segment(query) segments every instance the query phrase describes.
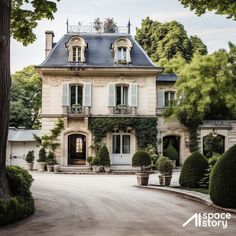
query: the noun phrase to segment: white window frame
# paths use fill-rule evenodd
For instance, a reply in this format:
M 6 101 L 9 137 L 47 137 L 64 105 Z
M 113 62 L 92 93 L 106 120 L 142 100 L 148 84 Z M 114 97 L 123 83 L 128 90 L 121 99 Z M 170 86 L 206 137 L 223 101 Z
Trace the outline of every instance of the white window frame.
M 131 134 L 129 133 L 113 133 L 112 136 L 112 155 L 124 155 L 122 154 L 126 155 L 130 155 L 131 153 Z M 120 136 L 120 153 L 114 153 L 113 150 L 113 137 L 115 136 Z M 123 153 L 123 136 L 129 136 L 130 141 L 129 144 L 130 145 L 129 148 L 129 153 Z
M 129 85 L 123 84 L 117 84 L 115 87 L 115 104 L 116 106 L 123 105 L 128 106 L 129 103 L 128 99 L 129 101 L 129 91 L 130 93 L 129 89 L 130 91 Z M 121 104 L 117 104 L 117 88 L 120 87 L 121 87 Z M 128 88 L 127 89 L 127 101 L 126 99 L 127 104 L 124 104 L 124 87 Z
M 72 61 L 75 62 L 81 62 L 82 61 L 81 56 L 82 55 L 81 48 L 80 46 L 73 46 L 72 49 Z M 75 61 L 74 58 L 74 48 L 76 50 Z
M 69 91 L 69 100 L 70 98 L 69 103 L 71 107 L 73 104 L 71 104 L 71 90 L 72 86 L 75 86 L 76 90 L 75 88 L 75 105 L 81 104 L 79 105 L 83 106 L 83 101 L 84 87 L 82 84 L 70 84 Z M 78 87 L 81 87 L 82 89 L 82 99 L 81 103 L 82 104 L 78 103 Z

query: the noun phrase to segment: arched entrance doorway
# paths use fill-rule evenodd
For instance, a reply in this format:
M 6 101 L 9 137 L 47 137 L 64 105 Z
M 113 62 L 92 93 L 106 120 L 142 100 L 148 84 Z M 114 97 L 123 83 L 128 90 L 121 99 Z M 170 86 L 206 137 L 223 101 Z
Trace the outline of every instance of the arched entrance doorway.
M 85 165 L 86 163 L 86 136 L 85 136 L 81 134 L 73 134 L 68 136 L 68 164 L 71 165 Z
M 180 137 L 178 136 L 172 135 L 168 135 L 170 136 L 165 136 L 163 139 L 163 155 L 165 155 L 165 152 L 169 145 L 173 146 L 173 148 L 177 151 L 178 155 L 178 157 L 176 161 L 176 165 L 179 166 L 180 162 L 179 159 L 180 161 Z

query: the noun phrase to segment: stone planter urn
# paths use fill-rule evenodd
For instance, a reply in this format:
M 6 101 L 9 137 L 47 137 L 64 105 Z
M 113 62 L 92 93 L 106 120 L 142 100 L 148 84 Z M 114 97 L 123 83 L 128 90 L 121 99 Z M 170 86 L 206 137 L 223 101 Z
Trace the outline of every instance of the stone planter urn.
M 29 171 L 33 171 L 33 164 L 35 163 L 26 163 L 26 170 Z
M 47 165 L 47 171 L 49 172 L 53 172 L 54 165 Z
M 46 163 L 47 162 L 38 162 L 38 171 L 40 172 L 44 172 L 45 171 Z
M 144 186 L 148 185 L 148 183 L 150 172 L 144 171 L 140 171 L 142 172 L 138 172 L 136 173 L 138 185 Z
M 97 173 L 99 173 L 101 169 L 101 168 L 100 164 L 99 166 L 93 165 L 92 167 L 94 172 Z
M 60 165 L 59 164 L 55 164 L 53 168 L 54 169 L 54 173 L 58 173 L 60 170 Z
M 104 169 L 106 173 L 109 173 L 111 171 L 111 167 L 109 166 L 104 166 Z
M 160 175 L 158 176 L 159 178 L 159 182 L 161 186 L 170 186 L 171 181 L 172 177 L 173 176 L 167 175 L 169 176 L 165 175 Z

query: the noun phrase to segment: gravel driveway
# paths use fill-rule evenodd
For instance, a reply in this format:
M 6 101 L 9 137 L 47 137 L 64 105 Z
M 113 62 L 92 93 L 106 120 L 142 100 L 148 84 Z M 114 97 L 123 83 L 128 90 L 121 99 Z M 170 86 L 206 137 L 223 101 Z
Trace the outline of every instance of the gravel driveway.
M 125 236 L 178 235 L 236 235 L 236 219 L 235 215 L 229 222 L 228 229 L 214 228 L 195 228 L 192 221 L 187 227 L 183 228 L 181 225 L 195 213 L 210 212 L 220 212 L 208 207 L 177 196 L 162 192 L 136 188 L 136 177 L 132 175 L 128 176 L 106 175 L 58 175 L 43 173 L 44 174 L 34 173 L 34 181 L 32 189 L 36 202 L 36 206 L 37 210 L 33 216 L 27 219 L 0 229 L 0 236 L 32 236 L 36 235 L 45 236 Z M 152 176 L 153 182 L 157 176 Z

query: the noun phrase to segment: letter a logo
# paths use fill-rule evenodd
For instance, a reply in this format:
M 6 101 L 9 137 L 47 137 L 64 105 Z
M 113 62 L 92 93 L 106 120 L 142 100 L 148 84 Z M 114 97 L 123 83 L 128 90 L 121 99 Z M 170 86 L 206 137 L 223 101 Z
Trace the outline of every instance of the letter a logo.
M 199 223 L 200 225 L 200 219 L 201 215 L 199 214 L 198 216 L 198 213 L 196 213 L 186 221 L 186 222 L 181 226 L 186 227 L 187 224 L 188 226 L 189 222 L 192 222 L 190 221 L 195 220 L 195 227 L 201 226 L 197 224 Z

